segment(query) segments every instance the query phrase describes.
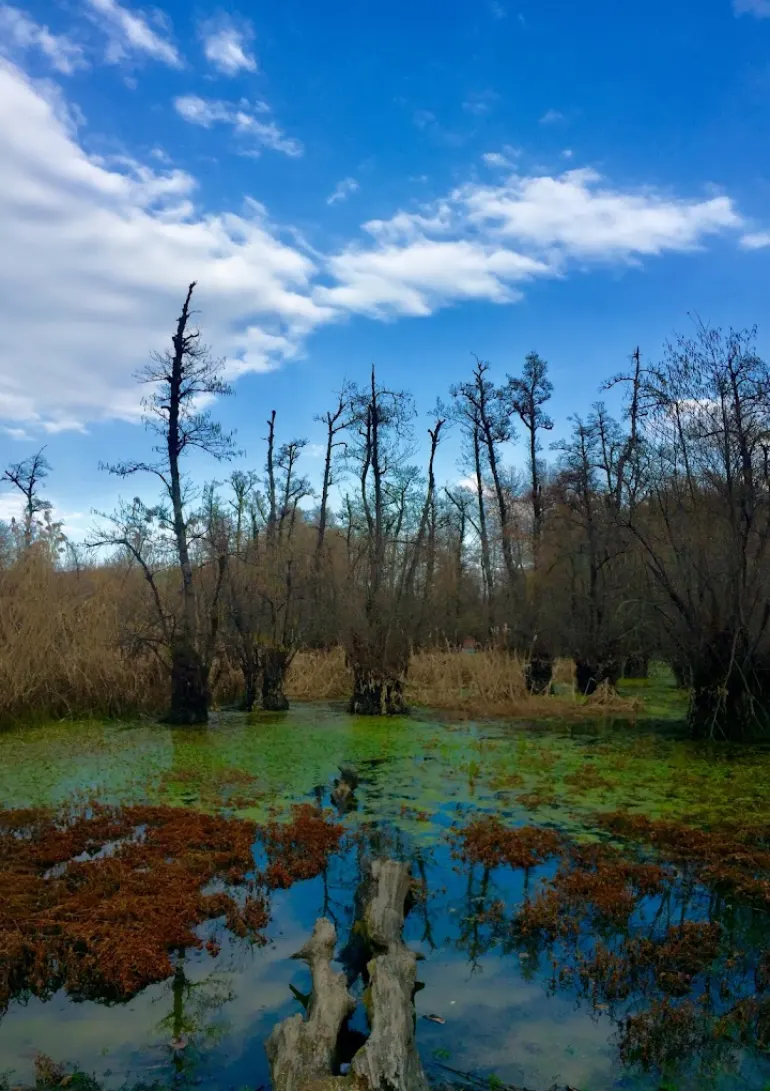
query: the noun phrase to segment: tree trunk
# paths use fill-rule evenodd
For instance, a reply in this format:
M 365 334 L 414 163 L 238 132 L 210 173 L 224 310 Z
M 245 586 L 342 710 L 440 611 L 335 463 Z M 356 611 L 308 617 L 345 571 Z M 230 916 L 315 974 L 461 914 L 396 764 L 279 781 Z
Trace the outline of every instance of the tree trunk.
M 582 657 L 576 658 L 576 685 L 579 692 L 586 696 L 592 695 L 602 683 L 607 682 L 614 689 L 621 674 L 621 664 L 617 657 L 609 655 L 595 658 Z
M 649 656 L 645 653 L 635 653 L 630 655 L 626 659 L 623 674 L 624 677 L 631 679 L 645 679 L 649 677 Z
M 208 679 L 208 671 L 192 643 L 181 641 L 172 646 L 171 685 L 171 705 L 165 720 L 168 724 L 183 725 L 205 724 L 208 719 L 208 709 L 210 698 Z
M 244 679 L 244 687 L 243 710 L 249 713 L 253 710 L 260 697 L 260 670 L 256 655 L 253 653 L 241 656 L 241 666 Z
M 292 656 L 291 650 L 281 645 L 264 645 L 259 650 L 259 658 L 261 678 L 262 708 L 266 711 L 286 711 L 289 707 L 289 703 L 284 691 L 285 681 Z
M 528 692 L 535 695 L 543 695 L 550 692 L 553 672 L 553 659 L 547 651 L 539 649 L 533 652 L 524 670 L 526 684 Z
M 408 710 L 403 693 L 404 681 L 403 676 L 394 676 L 372 667 L 354 664 L 353 669 L 354 678 L 353 691 L 349 705 L 350 714 L 367 716 L 384 715 L 408 715 Z
M 688 713 L 688 724 L 693 738 L 740 741 L 758 740 L 770 736 L 770 664 L 752 657 L 746 648 L 745 642 L 723 630 L 700 649 L 696 660 L 690 662 L 690 675 L 691 697 Z

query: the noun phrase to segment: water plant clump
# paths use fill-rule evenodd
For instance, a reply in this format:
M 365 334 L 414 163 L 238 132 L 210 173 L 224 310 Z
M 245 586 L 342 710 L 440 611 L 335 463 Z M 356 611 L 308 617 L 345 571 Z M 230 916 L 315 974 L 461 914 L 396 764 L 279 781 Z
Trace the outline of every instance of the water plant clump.
M 655 845 L 662 851 L 660 861 L 638 846 L 575 843 L 564 836 L 554 842 L 554 831 L 529 827 L 506 829 L 497 818 L 476 820 L 452 836 L 461 847 L 456 855 L 472 868 L 480 864 L 485 871 L 467 940 L 480 947 L 517 951 L 527 967 L 550 966 L 548 992 L 569 992 L 588 1003 L 597 1017 L 605 1013 L 615 1022 L 618 1057 L 624 1065 L 663 1072 L 676 1067 L 680 1078 L 689 1065 L 701 1073 L 734 1065 L 740 1048 L 764 1049 L 770 1038 L 770 976 L 762 929 L 751 907 L 764 898 L 767 861 L 757 830 L 725 829 L 711 832 L 619 814 L 602 817 L 605 825 Z M 489 877 L 491 869 L 529 870 L 535 865 L 534 882 L 526 881 L 516 901 L 503 901 Z M 490 937 L 480 945 L 478 928 L 486 929 Z M 719 891 L 730 891 L 728 906 Z
M 505 865 L 514 868 L 532 868 L 557 854 L 563 849 L 564 841 L 557 831 L 533 826 L 507 828 L 496 816 L 485 816 L 468 824 L 458 833 L 456 854 L 460 859 L 474 863 L 481 863 L 486 867 Z
M 263 832 L 270 862 L 264 876 L 256 873 L 253 846 L 259 832 L 254 822 L 175 807 L 153 806 L 110 807 L 93 802 L 84 807 L 53 812 L 41 809 L 0 811 L 0 1012 L 14 996 L 33 995 L 46 999 L 61 987 L 74 997 L 102 1000 L 124 999 L 173 973 L 172 952 L 204 946 L 213 957 L 220 947 L 212 936 L 206 942 L 196 929 L 205 922 L 219 918 L 232 934 L 262 944 L 269 919 L 269 890 L 318 873 L 338 844 L 341 832 L 312 807 L 297 807 L 289 824 L 270 823 Z
M 309 804 L 293 806 L 290 821 L 283 823 L 275 821 L 266 825 L 263 835 L 269 862 L 265 875 L 266 885 L 271 888 L 287 888 L 297 881 L 314 878 L 323 871 L 329 855 L 337 849 L 344 829 L 340 824 L 327 821 L 318 809 Z

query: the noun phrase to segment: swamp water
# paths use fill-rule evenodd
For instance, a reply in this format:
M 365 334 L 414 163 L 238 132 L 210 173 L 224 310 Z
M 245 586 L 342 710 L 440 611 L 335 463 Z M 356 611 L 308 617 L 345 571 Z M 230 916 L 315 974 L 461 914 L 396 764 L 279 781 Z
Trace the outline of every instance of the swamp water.
M 37 1051 L 93 1074 L 109 1089 L 137 1083 L 223 1089 L 257 1088 L 270 1083 L 263 1045 L 273 1025 L 301 1008 L 292 990 L 309 991 L 309 970 L 290 957 L 309 936 L 315 919 L 324 913 L 336 923 L 340 950 L 349 938 L 363 854 L 380 852 L 409 859 L 423 892 L 406 920 L 405 940 L 426 957 L 417 967 L 423 987 L 416 995 L 418 1046 L 431 1079 L 464 1083 L 453 1071 L 486 1078 L 492 1091 L 502 1083 L 542 1090 L 556 1083 L 585 1091 L 666 1088 L 770 1088 L 770 1019 L 760 1010 L 712 1034 L 724 1014 L 754 1001 L 770 983 L 770 916 L 712 890 L 682 864 L 660 889 L 639 890 L 625 921 L 583 916 L 572 933 L 548 937 L 512 927 L 518 908 L 557 872 L 557 858 L 523 869 L 460 858 L 452 833 L 482 815 L 495 814 L 507 825 L 553 828 L 589 851 L 610 838 L 596 816 L 616 811 L 707 827 L 736 821 L 770 826 L 770 752 L 709 750 L 679 739 L 672 725 L 532 725 L 496 722 L 439 723 L 425 717 L 379 722 L 348 717 L 337 706 L 301 705 L 281 716 L 218 714 L 207 729 L 169 729 L 156 725 L 61 724 L 0 734 L 0 802 L 6 808 L 66 805 L 77 798 L 126 805 L 159 803 L 226 813 L 263 823 L 304 802 L 333 808 L 330 793 L 339 763 L 354 763 L 361 777 L 350 809 L 339 818 L 347 832 L 323 874 L 271 893 L 265 946 L 251 945 L 212 923 L 201 927 L 201 936 L 215 935 L 221 951 L 188 950 L 169 979 L 147 987 L 127 1002 L 106 1004 L 56 994 L 45 1002 L 33 996 L 13 998 L 0 1022 L 0 1073 L 7 1072 L 9 1085 L 31 1081 Z M 694 969 L 675 951 L 679 985 L 661 987 L 660 966 L 649 974 L 644 945 L 688 925 L 719 930 L 718 952 Z M 633 944 L 633 979 L 618 983 L 611 958 Z M 630 1035 L 627 1018 L 643 1014 Z M 360 1009 L 352 1029 L 366 1029 Z

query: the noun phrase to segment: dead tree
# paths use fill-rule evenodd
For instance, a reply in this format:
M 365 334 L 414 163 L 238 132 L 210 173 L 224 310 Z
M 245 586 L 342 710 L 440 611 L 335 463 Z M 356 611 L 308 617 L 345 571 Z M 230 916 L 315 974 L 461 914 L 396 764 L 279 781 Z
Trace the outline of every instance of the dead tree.
M 409 423 L 413 415 L 411 400 L 401 392 L 391 391 L 379 385 L 372 366 L 370 383 L 362 389 L 353 388 L 348 463 L 358 479 L 360 507 L 363 521 L 362 565 L 353 571 L 348 597 L 351 618 L 346 628 L 345 640 L 347 656 L 353 672 L 353 691 L 349 705 L 351 713 L 363 715 L 398 714 L 406 711 L 403 690 L 409 657 L 409 637 L 402 610 L 402 599 L 395 581 L 393 545 L 399 541 L 390 521 L 389 490 L 404 465 L 410 441 Z
M 188 517 L 186 513 L 182 461 L 185 454 L 196 447 L 219 460 L 232 458 L 235 453 L 232 435 L 225 433 L 207 412 L 199 409 L 199 400 L 206 396 L 222 396 L 232 392 L 222 377 L 222 363 L 213 359 L 206 347 L 200 343 L 200 331 L 191 328 L 191 302 L 195 285 L 195 281 L 189 286 L 172 340 L 172 350 L 153 356 L 153 362 L 139 373 L 139 381 L 150 386 L 153 392 L 143 401 L 146 422 L 159 438 L 156 461 L 126 461 L 105 468 L 124 479 L 140 472 L 152 473 L 159 480 L 170 508 L 167 521 L 173 535 L 177 564 L 181 579 L 181 612 L 174 625 L 170 650 L 171 699 L 166 721 L 176 724 L 194 724 L 207 722 L 210 698 L 209 679 L 213 649 L 211 615 L 202 618 L 195 571 L 191 560 Z

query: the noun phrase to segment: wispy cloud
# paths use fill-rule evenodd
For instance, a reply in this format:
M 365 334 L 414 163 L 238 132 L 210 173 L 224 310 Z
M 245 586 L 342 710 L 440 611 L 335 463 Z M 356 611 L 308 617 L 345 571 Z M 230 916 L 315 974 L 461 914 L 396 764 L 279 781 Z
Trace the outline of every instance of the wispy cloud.
M 354 193 L 361 188 L 356 178 L 348 177 L 339 182 L 333 192 L 327 199 L 327 204 L 331 205 L 345 201 Z
M 267 148 L 295 158 L 303 154 L 303 146 L 300 141 L 286 136 L 274 121 L 261 120 L 269 111 L 269 106 L 263 102 L 251 103 L 243 98 L 237 103 L 206 99 L 195 95 L 178 96 L 174 101 L 175 110 L 185 121 L 208 129 L 219 123 L 229 126 L 242 141 L 239 152 L 248 155 L 259 154 L 261 149 Z
M 471 93 L 462 104 L 462 108 L 467 112 L 476 115 L 482 115 L 487 113 L 500 98 L 500 94 L 488 88 L 481 91 Z
M 497 169 L 512 169 L 515 165 L 515 161 L 521 154 L 521 149 L 515 147 L 511 145 L 504 145 L 502 151 L 498 152 L 490 152 L 482 154 L 482 159 L 487 166 Z
M 198 29 L 203 45 L 204 54 L 209 62 L 221 73 L 228 76 L 236 76 L 240 71 L 257 72 L 257 61 L 250 49 L 254 36 L 253 28 L 248 21 L 242 20 L 237 23 L 230 16 L 222 15 L 202 23 Z
M 108 39 L 106 59 L 109 63 L 121 63 L 132 55 L 140 54 L 161 62 L 169 66 L 178 68 L 182 66 L 182 60 L 175 46 L 161 33 L 155 30 L 143 14 L 130 11 L 115 0 L 85 0 L 89 17 L 101 29 Z
M 507 13 L 505 8 L 499 0 L 490 0 L 488 5 L 490 13 L 494 19 L 501 20 L 505 18 Z
M 564 148 L 561 153 L 562 158 L 569 160 L 573 158 L 574 154 L 573 150 L 569 148 Z
M 424 109 L 417 109 L 413 115 L 413 121 L 416 126 L 421 129 L 425 129 L 436 124 L 436 117 L 431 111 Z
M 0 51 L 11 56 L 31 50 L 39 50 L 46 57 L 57 72 L 68 75 L 78 69 L 87 67 L 82 47 L 66 35 L 58 35 L 51 32 L 46 25 L 37 24 L 26 13 L 11 5 L 0 4 Z
M 317 288 L 313 298 L 325 305 L 356 311 L 380 318 L 403 314 L 428 315 L 441 307 L 462 299 L 483 299 L 497 303 L 511 303 L 521 297 L 521 285 L 536 278 L 562 277 L 577 263 L 637 263 L 644 257 L 698 248 L 709 235 L 742 229 L 743 222 L 729 197 L 718 197 L 702 200 L 678 200 L 652 191 L 634 192 L 612 189 L 594 170 L 572 170 L 554 177 L 512 175 L 499 185 L 465 184 L 417 213 L 399 212 L 389 220 L 372 221 L 363 226 L 375 245 L 355 242 L 328 262 L 337 286 Z
M 540 117 L 539 122 L 542 125 L 550 125 L 559 123 L 565 120 L 565 115 L 556 109 L 552 108 L 548 110 Z
M 733 10 L 736 16 L 747 15 L 751 15 L 760 19 L 770 18 L 770 0 L 733 0 Z
M 770 247 L 770 231 L 759 231 L 761 232 L 749 233 L 742 236 L 740 240 L 741 245 L 744 249 L 751 250 L 755 250 Z

